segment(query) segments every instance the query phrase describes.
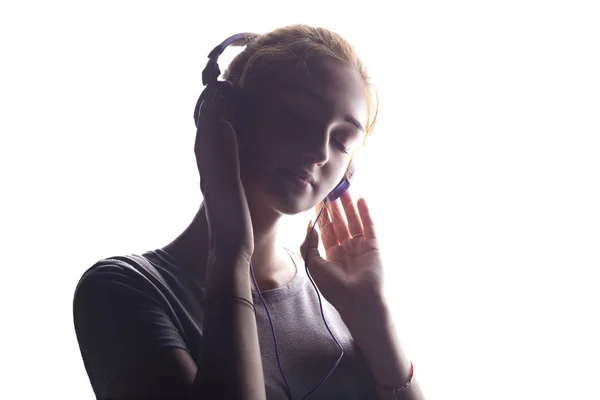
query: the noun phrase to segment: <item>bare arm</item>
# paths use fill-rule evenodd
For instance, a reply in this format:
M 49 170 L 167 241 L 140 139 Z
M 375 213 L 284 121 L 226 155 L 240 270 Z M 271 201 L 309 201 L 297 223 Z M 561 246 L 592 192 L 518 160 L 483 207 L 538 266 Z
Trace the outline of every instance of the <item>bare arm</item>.
M 211 290 L 206 292 L 207 303 L 205 313 L 202 357 L 194 383 L 195 399 L 266 399 L 264 380 L 255 315 L 251 307 L 243 302 L 231 300 L 232 295 L 252 301 L 249 274 L 249 260 L 243 257 L 232 256 L 221 252 L 210 260 L 209 270 L 233 272 L 216 276 L 206 286 Z
M 393 323 L 388 305 L 382 295 L 375 295 L 361 303 L 361 308 L 353 310 L 352 315 L 347 315 L 344 319 L 356 343 L 365 357 L 376 383 L 386 387 L 401 387 L 408 382 L 410 375 L 410 362 L 403 350 L 398 339 L 396 330 Z M 405 400 L 425 400 L 417 379 L 413 377 L 412 384 L 406 390 L 399 393 L 397 398 Z M 380 400 L 390 400 L 394 399 L 393 391 L 377 388 Z

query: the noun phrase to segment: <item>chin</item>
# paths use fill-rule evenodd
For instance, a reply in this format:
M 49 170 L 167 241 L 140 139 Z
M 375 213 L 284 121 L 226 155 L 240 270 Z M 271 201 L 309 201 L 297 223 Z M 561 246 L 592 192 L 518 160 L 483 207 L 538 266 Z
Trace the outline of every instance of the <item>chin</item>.
M 262 190 L 258 198 L 261 203 L 269 207 L 279 213 L 283 215 L 291 216 L 303 213 L 315 207 L 321 200 L 315 194 L 316 187 L 311 187 L 300 193 L 292 191 L 280 190 L 274 190 L 272 188 L 264 188 L 267 190 Z
M 265 174 L 261 177 L 254 176 L 246 181 L 252 189 L 250 193 L 246 193 L 254 198 L 253 203 L 262 205 L 272 209 L 281 214 L 291 216 L 303 213 L 312 209 L 321 202 L 326 194 L 323 194 L 322 199 L 319 195 L 319 185 L 314 183 L 309 183 L 306 185 L 301 185 L 291 182 L 283 177 L 278 171 L 273 174 Z M 264 179 L 266 175 L 268 178 Z
M 295 193 L 288 193 L 274 192 L 270 190 L 262 191 L 258 198 L 261 203 L 281 214 L 289 216 L 300 214 L 309 210 L 315 206 L 318 202 L 314 196 L 314 194 L 306 193 L 303 195 L 299 195 Z
M 306 204 L 306 202 L 301 203 L 293 201 L 282 201 L 284 202 L 279 201 L 279 202 L 273 204 L 273 208 L 282 214 L 286 215 L 291 216 L 303 213 L 313 208 L 317 204 Z

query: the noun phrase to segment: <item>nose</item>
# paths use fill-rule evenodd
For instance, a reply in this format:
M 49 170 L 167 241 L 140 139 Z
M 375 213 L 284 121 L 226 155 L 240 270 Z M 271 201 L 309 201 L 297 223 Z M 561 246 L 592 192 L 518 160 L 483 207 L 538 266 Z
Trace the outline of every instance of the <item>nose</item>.
M 319 166 L 325 165 L 327 163 L 330 156 L 330 128 L 324 128 L 326 129 L 313 130 L 313 132 L 306 134 L 302 150 L 302 156 L 304 159 L 308 159 L 313 163 Z

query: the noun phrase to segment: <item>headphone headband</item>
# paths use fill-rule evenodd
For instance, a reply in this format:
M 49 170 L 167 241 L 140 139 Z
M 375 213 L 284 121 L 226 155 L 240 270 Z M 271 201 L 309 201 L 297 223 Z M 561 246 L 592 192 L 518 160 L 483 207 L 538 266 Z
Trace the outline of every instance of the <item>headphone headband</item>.
M 255 33 L 239 33 L 229 37 L 211 51 L 208 55 L 209 59 L 206 66 L 202 72 L 202 82 L 203 86 L 207 86 L 211 82 L 217 82 L 221 72 L 217 63 L 219 57 L 227 47 L 235 43 L 239 45 L 245 45 L 253 38 L 257 36 Z M 194 111 L 194 119 L 196 126 L 199 114 L 200 107 L 203 100 L 205 92 L 203 90 L 196 104 Z
M 256 34 L 250 33 L 239 33 L 229 37 L 211 51 L 208 56 L 209 60 L 205 68 L 202 73 L 202 80 L 204 87 L 211 81 L 216 81 L 221 72 L 218 66 L 217 62 L 219 57 L 224 51 L 227 47 L 235 42 L 240 41 L 246 41 L 251 38 L 256 36 Z

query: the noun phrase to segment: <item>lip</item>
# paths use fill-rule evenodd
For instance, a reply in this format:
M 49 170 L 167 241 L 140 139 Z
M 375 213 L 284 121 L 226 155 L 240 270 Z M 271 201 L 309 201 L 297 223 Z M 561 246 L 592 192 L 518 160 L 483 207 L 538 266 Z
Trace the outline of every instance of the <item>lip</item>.
M 290 168 L 283 168 L 283 169 L 292 174 L 298 179 L 310 184 L 314 184 L 314 179 L 313 175 L 306 170 Z

